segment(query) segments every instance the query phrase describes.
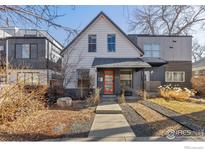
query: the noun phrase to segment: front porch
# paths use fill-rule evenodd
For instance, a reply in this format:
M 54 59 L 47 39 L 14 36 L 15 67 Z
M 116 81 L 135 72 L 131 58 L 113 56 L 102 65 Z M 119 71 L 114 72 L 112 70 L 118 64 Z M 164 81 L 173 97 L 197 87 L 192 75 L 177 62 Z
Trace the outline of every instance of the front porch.
M 101 89 L 101 95 L 115 95 L 117 96 L 121 94 L 123 89 L 125 92 L 125 96 L 137 96 L 141 91 L 146 90 L 155 89 L 152 87 L 157 87 L 162 83 L 159 81 L 146 81 L 145 72 L 146 74 L 145 70 L 154 67 L 158 67 L 163 65 L 167 63 L 164 60 L 155 58 L 148 59 L 138 58 L 95 58 L 93 62 L 92 66 L 96 68 L 97 74 L 97 84 L 96 82 L 97 87 Z
M 101 89 L 101 95 L 115 95 L 117 96 L 121 94 L 122 90 L 125 90 L 125 95 L 128 96 L 134 96 L 136 95 L 136 91 L 139 91 L 143 89 L 143 71 L 142 69 L 124 68 L 98 68 L 97 71 L 97 87 Z

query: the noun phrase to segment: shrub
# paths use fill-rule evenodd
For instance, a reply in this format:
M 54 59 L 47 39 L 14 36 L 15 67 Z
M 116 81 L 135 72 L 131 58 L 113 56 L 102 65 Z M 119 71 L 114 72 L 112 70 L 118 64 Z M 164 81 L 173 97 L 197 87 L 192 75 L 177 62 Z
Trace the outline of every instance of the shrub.
M 197 93 L 201 95 L 205 95 L 205 76 L 195 76 L 197 77 L 193 77 L 191 81 L 192 81 L 192 85 L 193 89 L 197 91 Z
M 120 96 L 118 102 L 119 103 L 121 104 L 126 103 L 125 94 L 125 90 L 123 88 Z
M 3 87 L 0 88 L 0 120 L 1 124 L 4 123 L 11 122 L 22 116 L 26 116 L 36 111 L 45 109 L 45 105 L 44 102 L 46 102 L 44 97 L 46 92 L 47 92 L 47 87 L 45 86 L 33 87 L 25 86 L 21 84 L 13 84 L 11 85 L 7 85 Z
M 140 97 L 145 100 L 150 98 L 150 97 L 149 93 L 145 90 L 140 90 L 135 93 Z
M 101 89 L 99 88 L 97 88 L 94 93 L 95 94 L 93 94 L 89 97 L 86 99 L 86 102 L 92 106 L 93 105 L 97 105 L 100 101 L 100 93 Z
M 160 96 L 166 99 L 170 99 L 182 101 L 187 100 L 196 93 L 192 90 L 186 89 L 188 88 L 183 88 L 183 89 L 179 87 L 173 87 L 170 85 L 164 85 L 166 86 L 161 86 L 159 87 L 160 91 Z

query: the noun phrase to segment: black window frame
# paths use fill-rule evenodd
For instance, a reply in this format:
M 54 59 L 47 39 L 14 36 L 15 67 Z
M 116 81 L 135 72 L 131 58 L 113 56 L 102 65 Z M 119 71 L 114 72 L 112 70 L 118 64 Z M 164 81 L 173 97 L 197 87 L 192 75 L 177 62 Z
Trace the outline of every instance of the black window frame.
M 15 43 L 15 59 L 37 59 L 38 57 L 38 43 Z M 17 45 L 24 45 L 25 44 L 29 44 L 29 58 L 23 58 L 22 55 L 22 49 L 21 52 L 21 58 L 18 58 L 16 53 L 17 51 Z M 31 58 L 31 45 L 36 45 L 37 52 L 36 50 L 37 53 L 37 56 L 35 58 Z
M 97 52 L 97 35 L 95 34 L 90 34 L 92 35 L 88 35 L 88 52 L 93 52 Z M 90 41 L 90 37 L 92 37 L 95 36 L 95 43 L 91 43 Z M 90 46 L 95 45 L 95 47 L 95 50 L 94 51 L 90 49 L 94 49 Z
M 30 43 L 30 59 L 37 59 L 38 57 L 38 44 L 36 43 Z M 32 45 L 36 45 L 36 57 L 32 58 L 31 57 L 31 47 Z
M 108 34 L 107 37 L 107 51 L 110 52 L 116 52 L 116 35 L 114 34 Z M 112 41 L 110 44 L 109 40 L 109 36 L 114 36 L 114 44 Z M 114 50 L 110 50 L 109 45 L 110 45 L 114 45 Z M 112 46 L 112 47 L 113 47 L 113 46 Z

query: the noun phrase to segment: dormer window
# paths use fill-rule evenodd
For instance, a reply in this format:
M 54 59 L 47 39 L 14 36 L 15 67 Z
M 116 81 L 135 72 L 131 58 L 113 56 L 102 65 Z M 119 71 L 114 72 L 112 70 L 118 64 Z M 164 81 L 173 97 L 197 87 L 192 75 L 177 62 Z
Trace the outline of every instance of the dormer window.
M 116 44 L 116 39 L 115 34 L 108 34 L 107 37 L 107 42 L 108 52 L 115 52 L 116 46 L 115 48 Z

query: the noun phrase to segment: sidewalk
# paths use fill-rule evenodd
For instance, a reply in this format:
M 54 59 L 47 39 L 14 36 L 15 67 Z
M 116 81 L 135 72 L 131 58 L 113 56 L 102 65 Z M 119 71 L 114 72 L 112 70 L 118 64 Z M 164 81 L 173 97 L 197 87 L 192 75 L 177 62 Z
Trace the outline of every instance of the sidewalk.
M 92 138 L 95 140 L 101 140 L 120 141 L 135 140 L 136 137 L 134 133 L 130 127 L 124 116 L 120 113 L 122 113 L 122 111 L 119 105 L 119 104 L 116 103 L 116 101 L 106 101 L 108 102 L 103 102 L 100 104 L 98 106 L 96 110 L 96 115 L 89 134 L 88 138 Z

